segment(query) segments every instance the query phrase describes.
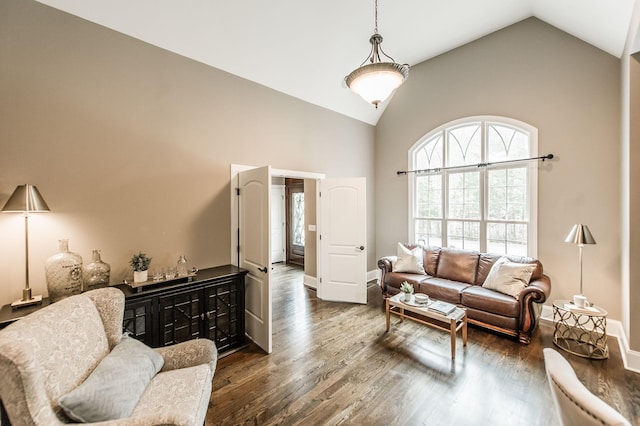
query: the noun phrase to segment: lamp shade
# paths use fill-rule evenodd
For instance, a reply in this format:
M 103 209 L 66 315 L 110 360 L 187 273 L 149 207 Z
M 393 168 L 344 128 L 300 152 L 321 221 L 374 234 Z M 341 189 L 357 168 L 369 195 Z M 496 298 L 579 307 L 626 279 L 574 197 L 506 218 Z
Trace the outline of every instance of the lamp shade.
M 565 240 L 565 242 L 582 245 L 587 244 L 597 244 L 591 233 L 587 225 L 579 224 L 575 224 L 568 235 Z
M 366 101 L 375 105 L 386 100 L 390 96 L 392 92 L 402 84 L 407 77 L 409 68 L 408 66 L 395 63 L 385 62 L 379 62 L 362 66 L 354 71 L 346 77 L 346 84 L 353 92 L 359 95 Z
M 3 207 L 1 212 L 46 212 L 50 211 L 49 207 L 41 195 L 36 186 L 27 184 L 17 186 L 16 188 Z

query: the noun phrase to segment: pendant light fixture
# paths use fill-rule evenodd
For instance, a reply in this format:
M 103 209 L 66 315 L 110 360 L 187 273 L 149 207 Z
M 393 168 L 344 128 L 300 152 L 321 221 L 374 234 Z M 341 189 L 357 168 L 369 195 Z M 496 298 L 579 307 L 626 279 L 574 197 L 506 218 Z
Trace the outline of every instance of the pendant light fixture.
M 369 40 L 372 46 L 371 51 L 368 57 L 360 66 L 345 77 L 346 84 L 353 92 L 359 95 L 365 100 L 373 104 L 377 108 L 379 103 L 384 101 L 390 96 L 392 92 L 404 82 L 408 76 L 409 70 L 409 64 L 399 64 L 382 50 L 381 45 L 383 38 L 378 32 L 378 1 L 375 0 L 375 26 L 374 33 Z M 387 58 L 392 62 L 382 61 L 380 54 Z M 368 60 L 369 63 L 365 65 Z

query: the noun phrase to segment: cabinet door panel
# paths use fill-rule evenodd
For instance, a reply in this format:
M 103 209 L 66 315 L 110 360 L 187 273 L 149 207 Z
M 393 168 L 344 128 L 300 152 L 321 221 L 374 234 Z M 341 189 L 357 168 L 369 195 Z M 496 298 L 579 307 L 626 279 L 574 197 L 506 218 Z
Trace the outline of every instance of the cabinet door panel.
M 237 346 L 240 341 L 239 333 L 238 314 L 238 306 L 239 288 L 237 280 L 233 280 L 228 282 L 218 283 L 214 286 L 205 289 L 207 310 L 206 317 L 206 323 L 207 337 L 215 341 L 219 351 L 223 351 L 230 348 Z
M 151 299 L 132 302 L 127 302 L 124 310 L 123 327 L 123 332 L 129 332 L 131 336 L 141 341 L 150 346 L 155 346 L 153 326 L 153 304 Z
M 160 334 L 160 346 L 166 346 L 186 341 L 200 337 L 202 320 L 204 317 L 201 306 L 201 290 L 192 291 L 159 297 L 159 306 L 160 316 L 159 320 Z

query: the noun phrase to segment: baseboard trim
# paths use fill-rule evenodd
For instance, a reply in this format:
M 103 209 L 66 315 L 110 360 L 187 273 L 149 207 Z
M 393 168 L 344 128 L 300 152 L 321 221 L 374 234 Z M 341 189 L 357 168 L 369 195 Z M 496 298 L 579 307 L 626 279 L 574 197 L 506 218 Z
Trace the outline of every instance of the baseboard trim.
M 625 369 L 636 373 L 640 373 L 640 352 L 632 350 L 629 347 L 628 340 L 621 322 L 617 320 L 607 319 L 607 325 L 606 332 L 608 336 L 616 337 L 619 347 Z M 553 323 L 553 308 L 549 305 L 544 305 L 539 319 Z
M 317 290 L 317 278 L 309 275 L 304 275 L 303 283 L 304 285 L 313 289 Z
M 379 281 L 379 277 L 378 269 L 374 270 L 372 270 L 367 272 L 367 282 L 374 281 L 372 280 Z

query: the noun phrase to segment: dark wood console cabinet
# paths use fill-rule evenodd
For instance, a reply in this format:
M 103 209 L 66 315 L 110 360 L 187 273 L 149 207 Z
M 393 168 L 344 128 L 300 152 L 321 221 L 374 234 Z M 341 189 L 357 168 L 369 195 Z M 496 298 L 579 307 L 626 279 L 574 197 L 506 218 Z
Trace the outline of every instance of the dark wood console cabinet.
M 198 271 L 197 276 L 182 279 L 187 282 L 171 282 L 134 289 L 125 284 L 116 286 L 126 295 L 123 328 L 136 338 L 153 347 L 166 346 L 197 338 L 209 338 L 215 342 L 220 354 L 245 346 L 245 276 L 247 271 L 231 265 L 226 265 Z

